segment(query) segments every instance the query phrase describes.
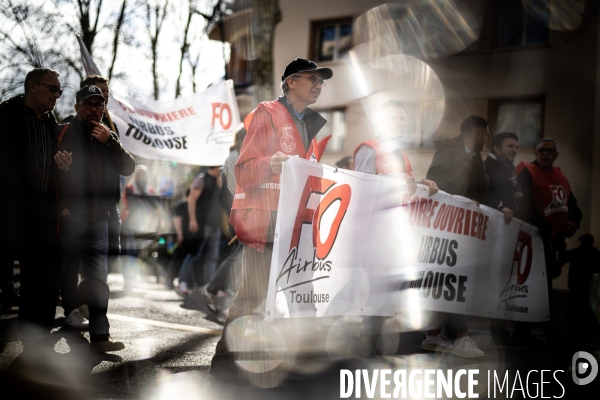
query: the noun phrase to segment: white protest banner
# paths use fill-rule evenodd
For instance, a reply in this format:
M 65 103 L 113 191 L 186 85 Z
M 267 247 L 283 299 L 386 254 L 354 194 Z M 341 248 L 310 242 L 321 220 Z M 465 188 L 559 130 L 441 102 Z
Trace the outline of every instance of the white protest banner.
M 113 120 L 120 132 L 120 139 L 126 149 L 139 156 L 147 158 L 181 162 L 186 164 L 211 166 L 222 165 L 229 153 L 229 148 L 233 142 L 234 131 L 240 123 L 239 114 L 232 81 L 228 80 L 214 85 L 204 91 L 188 97 L 183 97 L 170 101 L 139 100 L 132 98 L 126 98 L 111 94 L 111 100 L 108 106 Z
M 281 178 L 281 190 L 265 314 L 266 319 L 293 317 L 357 315 L 361 316 L 376 315 L 391 316 L 398 312 L 430 310 L 521 321 L 545 321 L 549 318 L 548 299 L 542 241 L 536 228 L 516 219 L 509 224 L 505 224 L 503 214 L 484 206 L 478 207 L 469 199 L 440 192 L 428 198 L 426 188 L 420 185 L 414 195 L 408 195 L 404 181 L 395 179 L 337 169 L 293 157 L 285 163 Z
M 145 158 L 180 162 L 186 164 L 212 166 L 221 165 L 229 154 L 229 148 L 233 143 L 234 131 L 240 123 L 239 113 L 232 80 L 213 85 L 204 91 L 187 97 L 183 97 L 170 101 L 139 100 L 134 98 L 121 97 L 111 92 L 107 109 L 110 117 L 120 133 L 120 140 L 125 148 L 132 153 Z M 101 74 L 79 35 L 77 36 L 84 68 L 87 75 Z

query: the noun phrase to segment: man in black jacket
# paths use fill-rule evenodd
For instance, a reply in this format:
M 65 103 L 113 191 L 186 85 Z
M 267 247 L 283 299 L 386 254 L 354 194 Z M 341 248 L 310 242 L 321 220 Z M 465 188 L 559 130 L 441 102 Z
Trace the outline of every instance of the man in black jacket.
M 477 204 L 484 203 L 487 199 L 488 178 L 485 171 L 485 165 L 481 156 L 481 152 L 487 142 L 489 135 L 489 129 L 487 121 L 482 117 L 471 115 L 464 120 L 461 125 L 461 134 L 453 138 L 441 140 L 436 143 L 437 148 L 427 173 L 427 179 L 435 182 L 439 189 L 453 195 L 457 195 L 469 198 Z M 450 314 L 436 313 L 433 319 L 438 321 L 431 322 L 431 329 L 427 331 L 426 338 L 421 345 L 422 349 L 445 352 L 449 351 L 458 356 L 470 358 L 483 357 L 484 353 L 468 335 L 468 323 L 466 315 L 456 314 Z M 444 326 L 447 333 L 456 332 L 456 340 L 452 346 L 445 336 L 440 334 L 440 328 L 435 327 L 445 318 Z
M 86 292 L 84 288 L 80 288 L 79 279 L 79 269 L 80 261 L 78 257 L 63 257 L 63 274 L 62 283 L 60 288 L 62 299 L 61 307 L 62 305 L 65 315 L 65 325 L 77 329 L 84 329 L 89 327 L 87 303 L 86 305 L 80 293 Z M 121 249 L 120 237 L 121 233 L 121 220 L 118 205 L 121 199 L 121 188 L 118 181 L 116 188 L 114 204 L 110 207 L 108 221 L 108 258 L 109 272 L 113 269 L 115 265 L 119 260 Z M 89 85 L 97 86 L 102 92 L 106 105 L 108 104 L 110 91 L 108 78 L 98 75 L 90 75 L 80 82 L 80 89 Z M 105 109 L 101 122 L 108 127 L 119 136 L 119 133 L 109 116 L 108 110 Z M 63 124 L 71 122 L 77 116 L 71 115 L 62 120 Z M 84 285 L 87 283 L 83 282 L 80 284 Z
M 25 350 L 47 347 L 50 331 L 53 325 L 60 274 L 58 259 L 58 219 L 56 203 L 56 175 L 69 168 L 71 161 L 70 155 L 63 152 L 57 152 L 57 135 L 58 127 L 52 112 L 62 90 L 58 72 L 44 68 L 36 68 L 28 73 L 25 80 L 25 93 L 0 104 L 0 133 L 2 137 L 5 153 L 0 159 L 2 173 L 0 177 L 3 194 L 0 198 L 1 264 L 3 269 L 10 269 L 11 274 L 15 258 L 19 260 L 21 277 L 19 326 Z
M 135 168 L 135 160 L 121 145 L 116 135 L 100 122 L 105 108 L 105 100 L 100 89 L 95 86 L 85 86 L 77 92 L 75 108 L 77 115 L 64 134 L 59 148 L 69 152 L 73 158 L 72 168 L 59 179 L 61 194 L 61 230 L 66 254 L 81 257 L 84 278 L 87 283 L 85 287 L 90 319 L 90 335 L 91 349 L 95 351 L 114 351 L 124 349 L 123 343 L 112 341 L 109 334 L 109 324 L 106 316 L 109 296 L 109 289 L 106 283 L 108 268 L 107 260 L 108 244 L 108 220 L 114 201 L 119 175 L 131 175 Z
M 492 139 L 492 149 L 485 161 L 486 170 L 489 180 L 487 205 L 500 211 L 504 214 L 506 223 L 510 222 L 514 216 L 518 216 L 521 209 L 520 202 L 523 195 L 520 185 L 517 179 L 516 170 L 514 163 L 518 148 L 518 138 L 516 134 L 511 132 L 502 132 L 495 135 Z
M 521 186 L 517 179 L 516 170 L 514 163 L 518 148 L 518 136 L 511 132 L 502 132 L 495 135 L 492 139 L 491 151 L 485 161 L 486 172 L 489 179 L 487 205 L 502 212 L 507 224 L 511 222 L 513 216 L 520 217 L 522 192 Z M 491 319 L 490 324 L 490 330 L 496 347 L 517 349 L 524 348 L 525 344 L 520 342 L 505 329 L 506 321 L 499 319 Z M 516 323 L 516 331 L 520 331 L 522 324 Z

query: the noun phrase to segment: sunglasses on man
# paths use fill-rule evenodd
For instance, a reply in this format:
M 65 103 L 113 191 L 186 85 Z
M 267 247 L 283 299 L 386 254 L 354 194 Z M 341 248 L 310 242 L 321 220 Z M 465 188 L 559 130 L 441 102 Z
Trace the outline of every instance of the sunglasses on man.
M 58 92 L 60 97 L 62 95 L 63 91 L 59 86 L 52 84 L 48 84 L 40 82 L 34 82 L 34 83 L 43 85 L 48 87 L 51 93 L 55 93 Z
M 556 153 L 557 151 L 555 149 L 551 148 L 542 148 L 537 150 L 537 152 L 544 154 L 548 154 L 552 155 Z
M 105 103 L 103 102 L 97 102 L 93 103 L 89 101 L 84 101 L 80 104 L 87 110 L 89 110 L 96 109 L 101 111 L 105 109 Z

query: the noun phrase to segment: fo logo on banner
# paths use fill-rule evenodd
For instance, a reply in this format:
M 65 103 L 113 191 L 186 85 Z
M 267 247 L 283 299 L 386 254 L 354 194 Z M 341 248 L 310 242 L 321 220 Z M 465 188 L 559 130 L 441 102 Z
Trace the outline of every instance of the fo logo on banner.
M 504 310 L 507 312 L 528 313 L 528 308 L 515 304 L 515 301 L 520 298 L 525 298 L 528 296 L 529 286 L 525 284 L 531 271 L 532 263 L 532 236 L 526 232 L 520 231 L 519 233 L 509 278 L 504 287 L 500 295 L 500 303 L 504 303 Z
M 350 203 L 351 195 L 351 190 L 350 186 L 346 184 L 340 185 L 332 189 L 336 182 L 331 180 L 314 176 L 309 176 L 304 187 L 294 225 L 293 233 L 290 246 L 290 250 L 299 246 L 301 230 L 304 224 L 311 224 L 313 229 L 313 243 L 316 250 L 316 256 L 320 259 L 325 259 L 330 252 L 334 244 L 340 228 L 340 226 Z M 321 232 L 320 228 L 323 215 L 333 203 L 339 201 L 340 205 L 335 216 L 327 239 L 323 242 L 321 238 Z M 308 201 L 313 193 L 321 195 L 324 195 L 316 210 L 307 208 Z
M 207 143 L 211 142 L 211 141 L 219 144 L 226 143 L 230 143 L 232 140 L 232 129 L 230 129 L 233 121 L 233 115 L 230 106 L 226 103 L 214 102 L 216 103 L 211 103 L 212 107 L 211 129 L 207 137 Z
M 546 207 L 545 212 L 546 216 L 559 212 L 568 212 L 567 199 L 567 192 L 565 188 L 561 185 L 550 185 L 550 189 L 552 193 L 553 198 L 551 203 Z
M 212 103 L 212 118 L 211 125 L 214 129 L 216 121 L 220 124 L 222 130 L 225 130 L 229 129 L 232 123 L 232 113 L 230 108 L 227 103 Z
M 285 278 L 284 282 L 289 283 L 292 273 L 299 274 L 310 274 L 319 271 L 325 273 L 330 272 L 333 267 L 332 261 L 326 260 L 333 248 L 343 220 L 351 200 L 352 193 L 350 185 L 345 184 L 337 185 L 335 181 L 312 175 L 308 177 L 302 193 L 296 214 L 288 256 L 282 267 L 276 280 L 276 283 Z M 312 242 L 306 244 L 311 248 L 300 248 L 302 229 L 305 224 L 312 227 Z M 315 209 L 309 207 L 309 202 L 313 194 L 320 196 L 319 202 Z M 328 274 L 291 286 L 296 287 L 318 280 L 331 278 Z M 324 225 L 330 226 L 327 238 L 323 238 L 322 233 Z M 323 302 L 328 302 L 329 297 L 327 293 L 323 299 Z M 312 257 L 305 257 L 309 250 Z M 337 210 L 332 205 L 339 203 Z M 322 302 L 307 300 L 306 302 Z M 300 263 L 304 257 L 304 264 Z M 291 291 L 292 297 L 295 292 Z
M 573 355 L 572 362 L 572 377 L 575 384 L 580 385 L 586 385 L 592 382 L 596 377 L 598 373 L 598 364 L 595 358 L 589 353 L 582 351 L 578 351 Z

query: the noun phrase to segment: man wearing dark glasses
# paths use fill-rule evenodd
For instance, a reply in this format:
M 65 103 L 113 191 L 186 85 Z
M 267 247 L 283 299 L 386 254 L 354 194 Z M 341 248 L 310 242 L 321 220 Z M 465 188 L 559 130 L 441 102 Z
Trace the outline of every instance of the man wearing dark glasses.
M 82 302 L 88 304 L 89 314 L 90 350 L 100 352 L 120 350 L 124 348 L 123 343 L 113 341 L 109 334 L 109 324 L 106 316 L 110 291 L 106 282 L 108 270 L 108 219 L 115 202 L 115 194 L 120 175 L 131 175 L 135 169 L 135 160 L 121 145 L 116 134 L 100 122 L 105 108 L 105 99 L 100 88 L 91 85 L 82 87 L 76 94 L 75 109 L 77 116 L 65 131 L 59 148 L 72 154 L 73 164 L 69 171 L 59 178 L 61 201 L 59 205 L 61 221 L 61 240 L 65 254 L 81 261 L 83 273 L 86 284 Z
M 81 293 L 85 292 L 85 282 L 79 283 L 79 259 L 70 257 L 68 254 L 62 256 L 63 276 L 61 287 L 62 304 L 65 314 L 65 325 L 77 329 L 84 329 L 89 327 L 89 313 L 87 305 Z M 121 252 L 120 233 L 121 235 L 121 220 L 118 205 L 121 199 L 121 190 L 119 182 L 116 187 L 114 204 L 110 207 L 108 221 L 109 236 L 108 263 L 110 272 L 119 261 L 119 256 Z M 80 89 L 86 86 L 92 85 L 101 89 L 105 102 L 105 107 L 109 100 L 109 79 L 99 75 L 90 75 L 80 82 Z M 108 127 L 119 136 L 119 133 L 109 116 L 106 106 L 101 122 Z M 77 116 L 70 116 L 63 119 L 63 123 L 71 122 Z
M 517 168 L 518 178 L 521 184 L 523 192 L 523 218 L 539 228 L 545 240 L 549 240 L 558 252 L 564 249 L 564 240 L 573 236 L 578 228 L 582 217 L 581 211 L 573 194 L 568 180 L 559 167 L 553 165 L 559 155 L 556 142 L 548 137 L 539 141 L 536 147 L 536 160 L 531 163 L 521 162 Z
M 579 227 L 582 216 L 575 197 L 572 192 L 569 181 L 560 168 L 553 166 L 559 154 L 556 141 L 549 138 L 543 138 L 537 144 L 535 153 L 537 158 L 531 163 L 521 162 L 517 167 L 518 180 L 521 186 L 523 194 L 522 201 L 522 219 L 537 227 L 540 231 L 543 241 L 549 297 L 552 293 L 552 279 L 560 274 L 560 261 L 564 256 L 566 249 L 565 239 L 573 236 Z M 558 339 L 551 322 L 545 325 L 545 333 L 550 341 Z M 529 329 L 522 329 L 524 337 L 518 339 L 527 340 L 529 335 Z
M 3 194 L 0 198 L 0 242 L 1 268 L 11 275 L 15 258 L 19 260 L 21 281 L 19 319 L 19 328 L 25 350 L 48 348 L 49 335 L 53 325 L 60 274 L 58 259 L 58 221 L 56 184 L 57 174 L 63 174 L 71 165 L 71 156 L 67 153 L 58 151 L 57 139 L 58 127 L 52 111 L 62 93 L 58 72 L 45 68 L 36 68 L 28 73 L 25 80 L 25 93 L 10 99 L 0 105 L 0 134 L 2 138 L 4 154 L 1 158 L 0 186 Z M 3 288 L 3 295 L 8 295 L 11 288 Z

